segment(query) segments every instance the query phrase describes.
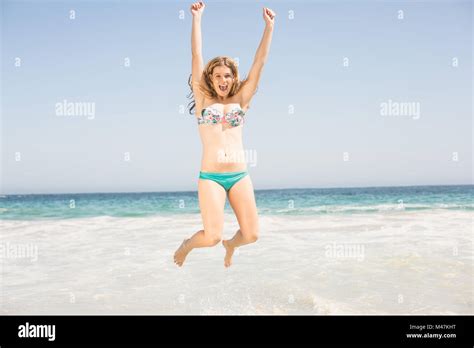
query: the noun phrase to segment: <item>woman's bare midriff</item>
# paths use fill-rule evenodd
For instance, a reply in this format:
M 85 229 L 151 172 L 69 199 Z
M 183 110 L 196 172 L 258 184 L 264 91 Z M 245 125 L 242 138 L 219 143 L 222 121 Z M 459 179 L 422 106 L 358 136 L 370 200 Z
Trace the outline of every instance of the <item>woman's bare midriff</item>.
M 206 124 L 198 125 L 201 140 L 203 148 L 201 163 L 201 171 L 206 172 L 227 172 L 246 171 L 247 169 L 245 152 L 243 147 L 242 136 L 243 125 L 233 127 L 225 123 L 220 123 L 214 125 Z M 223 103 L 221 101 L 205 99 L 202 103 L 196 104 L 196 112 L 200 114 L 203 107 L 207 107 L 211 105 L 226 112 L 237 104 L 240 106 L 239 99 L 234 97 Z

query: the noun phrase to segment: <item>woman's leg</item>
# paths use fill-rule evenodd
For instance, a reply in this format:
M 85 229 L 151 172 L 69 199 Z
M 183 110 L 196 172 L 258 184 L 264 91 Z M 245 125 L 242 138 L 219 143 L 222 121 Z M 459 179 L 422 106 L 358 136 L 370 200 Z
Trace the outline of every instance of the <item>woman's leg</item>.
M 259 233 L 259 229 L 258 216 L 253 186 L 249 175 L 247 175 L 233 186 L 229 191 L 228 198 L 230 204 L 236 215 L 240 228 L 236 233 L 232 239 L 223 241 L 223 244 L 226 249 L 226 253 L 224 261 L 225 266 L 228 267 L 232 264 L 232 256 L 236 247 L 237 247 L 257 241 Z
M 199 205 L 203 222 L 204 229 L 197 232 L 190 238 L 183 241 L 181 245 L 175 253 L 174 258 L 175 263 L 179 266 L 182 266 L 187 255 L 194 248 L 208 247 L 215 246 L 221 239 L 224 221 L 224 209 L 226 196 L 226 192 L 223 187 L 213 181 L 199 179 L 198 184 L 198 191 Z

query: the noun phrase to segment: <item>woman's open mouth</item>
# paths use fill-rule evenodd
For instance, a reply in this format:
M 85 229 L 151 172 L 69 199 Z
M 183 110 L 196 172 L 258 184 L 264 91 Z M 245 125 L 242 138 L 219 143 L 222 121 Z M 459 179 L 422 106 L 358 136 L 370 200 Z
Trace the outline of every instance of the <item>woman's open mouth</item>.
M 228 86 L 226 85 L 219 85 L 220 90 L 224 92 L 227 91 Z

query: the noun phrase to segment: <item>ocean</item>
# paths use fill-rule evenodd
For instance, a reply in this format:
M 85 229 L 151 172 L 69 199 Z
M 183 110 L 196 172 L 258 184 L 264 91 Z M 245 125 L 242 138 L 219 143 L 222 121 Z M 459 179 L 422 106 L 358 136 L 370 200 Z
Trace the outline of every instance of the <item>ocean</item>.
M 202 228 L 197 192 L 119 193 L 20 195 L 0 195 L 0 259 L 1 265 L 0 314 L 310 314 L 319 315 L 342 314 L 473 314 L 474 263 L 473 252 L 473 185 L 433 186 L 262 190 L 255 191 L 260 220 L 260 238 L 256 243 L 238 248 L 232 266 L 227 269 L 223 266 L 224 248 L 219 243 L 216 247 L 192 250 L 181 269 L 173 263 L 173 253 L 182 240 Z M 230 205 L 226 202 L 223 238 L 230 238 L 239 227 Z

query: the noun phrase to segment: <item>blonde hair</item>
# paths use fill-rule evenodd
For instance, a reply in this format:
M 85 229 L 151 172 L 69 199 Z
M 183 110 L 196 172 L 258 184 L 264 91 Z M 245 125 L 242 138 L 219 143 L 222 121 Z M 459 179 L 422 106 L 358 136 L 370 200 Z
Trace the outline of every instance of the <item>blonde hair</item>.
M 234 79 L 232 87 L 227 97 L 231 97 L 238 93 L 248 80 L 246 79 L 242 81 L 240 79 L 238 70 L 236 62 L 231 58 L 227 56 L 218 56 L 209 61 L 204 68 L 202 73 L 200 82 L 199 87 L 202 92 L 210 99 L 217 98 L 218 95 L 213 86 L 211 78 L 214 68 L 221 66 L 225 66 L 230 68 L 232 74 Z M 195 108 L 196 104 L 194 99 L 194 95 L 192 87 L 192 73 L 188 80 L 188 84 L 191 88 L 191 92 L 187 97 L 192 99 L 188 106 L 190 114 L 193 114 L 193 109 Z

